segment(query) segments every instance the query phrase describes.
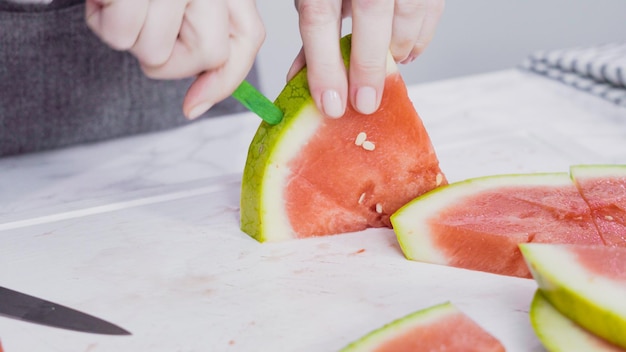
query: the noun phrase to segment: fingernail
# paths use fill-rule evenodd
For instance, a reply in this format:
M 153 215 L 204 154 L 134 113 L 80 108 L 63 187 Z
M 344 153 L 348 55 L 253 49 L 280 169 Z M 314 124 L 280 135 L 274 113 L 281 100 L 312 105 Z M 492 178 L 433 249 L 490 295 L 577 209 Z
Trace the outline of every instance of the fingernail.
M 376 101 L 377 103 L 376 95 L 376 91 L 374 88 L 365 86 L 367 87 L 362 87 L 358 89 L 356 96 L 356 107 L 361 113 L 366 114 L 370 114 L 376 112 Z
M 400 61 L 400 64 L 407 64 L 413 62 L 416 58 L 416 56 L 413 56 L 411 55 L 404 59 L 405 60 Z
M 328 90 L 323 93 L 322 98 L 322 106 L 325 114 L 332 118 L 338 118 L 343 115 L 343 111 L 342 104 L 340 96 L 338 92 L 334 90 Z
M 192 120 L 197 118 L 212 107 L 213 104 L 209 102 L 205 102 L 197 105 L 196 107 L 192 108 L 188 115 L 188 119 Z

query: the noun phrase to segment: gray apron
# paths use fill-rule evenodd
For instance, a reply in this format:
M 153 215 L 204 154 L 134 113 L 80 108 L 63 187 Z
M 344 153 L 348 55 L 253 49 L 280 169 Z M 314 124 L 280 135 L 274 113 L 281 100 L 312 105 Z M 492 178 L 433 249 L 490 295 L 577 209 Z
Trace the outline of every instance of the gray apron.
M 141 133 L 164 130 L 189 123 L 182 114 L 183 97 L 192 80 L 161 81 L 149 79 L 143 75 L 135 58 L 128 53 L 111 50 L 90 31 L 84 22 L 84 3 L 80 0 L 55 0 L 50 5 L 16 4 L 0 0 L 0 156 L 40 151 Z M 244 111 L 237 102 L 230 98 L 211 109 L 204 117 Z M 253 84 L 258 84 L 254 68 L 247 79 Z

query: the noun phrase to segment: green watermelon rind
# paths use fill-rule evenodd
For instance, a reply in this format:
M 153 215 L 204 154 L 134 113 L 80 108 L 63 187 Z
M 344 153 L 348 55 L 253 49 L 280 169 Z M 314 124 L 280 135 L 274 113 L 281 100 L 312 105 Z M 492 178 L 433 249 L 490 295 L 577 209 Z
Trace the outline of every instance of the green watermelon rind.
M 293 129 L 297 121 L 296 117 L 303 108 L 312 105 L 313 101 L 306 87 L 306 70 L 302 70 L 289 82 L 277 99 L 275 103 L 284 113 L 283 121 L 276 125 L 271 125 L 265 122 L 261 123 L 249 147 L 242 179 L 241 202 L 241 229 L 261 243 L 268 239 L 268 235 L 264 229 L 266 225 L 263 221 L 264 215 L 268 210 L 264 208 L 263 197 L 268 196 L 264 192 L 272 190 L 262 186 L 266 180 L 267 168 L 271 166 L 270 160 L 284 134 Z M 292 95 L 292 103 L 288 105 L 284 98 L 287 94 Z
M 271 193 L 282 191 L 276 187 L 268 186 L 274 168 L 282 166 L 271 161 L 276 158 L 279 151 L 284 150 L 289 141 L 285 141 L 284 135 L 302 130 L 302 124 L 308 124 L 309 133 L 314 133 L 317 118 L 321 124 L 322 115 L 316 108 L 308 87 L 307 71 L 306 66 L 290 80 L 274 102 L 277 107 L 283 111 L 283 120 L 274 126 L 262 121 L 250 144 L 242 178 L 240 205 L 240 229 L 260 242 L 290 238 L 289 224 L 281 224 L 274 226 L 264 221 L 271 218 L 265 214 L 277 212 L 270 204 L 282 199 L 281 194 Z M 348 68 L 351 42 L 351 36 L 347 35 L 340 40 L 340 49 L 345 64 Z M 304 110 L 308 110 L 308 114 L 303 114 Z
M 619 351 L 618 347 L 612 347 L 603 346 L 603 342 L 608 343 L 579 326 L 557 310 L 547 299 L 544 295 L 541 290 L 537 290 L 532 300 L 529 313 L 531 324 L 536 335 L 545 348 L 549 351 L 554 352 L 573 352 L 577 351 L 612 352 Z
M 342 352 L 347 352 L 370 351 L 385 342 L 389 341 L 397 336 L 401 336 L 415 327 L 422 325 L 427 325 L 429 321 L 434 321 L 447 315 L 457 313 L 459 310 L 451 302 L 447 301 L 442 303 L 419 310 L 391 322 L 381 327 L 370 332 L 359 339 L 352 342 L 339 351 Z
M 505 174 L 472 178 L 442 186 L 417 197 L 396 211 L 390 218 L 393 228 L 402 251 L 407 259 L 443 265 L 449 265 L 446 256 L 431 242 L 428 220 L 447 207 L 455 204 L 465 197 L 476 195 L 483 191 L 492 190 L 500 187 L 534 185 L 572 185 L 571 180 L 568 173 L 561 172 L 555 173 Z
M 527 243 L 519 246 L 522 253 L 532 275 L 546 299 L 560 312 L 568 318 L 594 334 L 626 349 L 626 293 L 626 285 L 618 285 L 607 279 L 600 277 L 593 273 L 586 274 L 586 270 L 577 264 L 576 258 L 568 254 L 566 245 Z

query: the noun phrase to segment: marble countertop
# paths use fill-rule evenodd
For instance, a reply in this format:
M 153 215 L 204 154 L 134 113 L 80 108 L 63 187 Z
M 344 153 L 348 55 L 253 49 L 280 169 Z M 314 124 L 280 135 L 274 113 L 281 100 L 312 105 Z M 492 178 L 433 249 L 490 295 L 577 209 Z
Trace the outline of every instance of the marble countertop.
M 528 305 L 536 287 L 533 281 L 408 261 L 403 257 L 391 229 L 371 229 L 357 233 L 279 243 L 259 244 L 238 229 L 238 210 L 240 179 L 249 143 L 260 120 L 248 113 L 215 118 L 174 130 L 50 152 L 0 159 L 0 285 L 82 310 L 115 323 L 134 333 L 130 336 L 102 336 L 45 327 L 0 317 L 0 337 L 6 351 L 335 351 L 369 331 L 413 311 L 445 301 L 452 302 L 503 342 L 508 351 L 543 351 L 528 322 Z M 412 86 L 409 92 L 430 134 L 444 171 L 451 182 L 471 177 L 505 173 L 567 171 L 569 165 L 585 163 L 626 163 L 626 109 L 544 78 L 516 70 L 503 71 Z

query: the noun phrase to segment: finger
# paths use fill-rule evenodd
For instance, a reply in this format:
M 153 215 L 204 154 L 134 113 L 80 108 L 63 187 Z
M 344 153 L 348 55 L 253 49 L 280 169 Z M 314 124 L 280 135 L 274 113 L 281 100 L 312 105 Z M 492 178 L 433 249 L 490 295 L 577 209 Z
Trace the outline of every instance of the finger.
M 386 71 L 386 62 L 390 46 L 394 8 L 394 0 L 371 1 L 365 0 L 352 0 L 352 23 L 353 29 L 349 76 L 351 101 L 354 107 L 363 114 L 371 114 L 378 109 L 382 96 Z
M 265 39 L 266 35 L 265 29 L 257 8 L 255 0 L 230 0 L 228 4 L 228 9 L 230 16 L 230 31 L 231 37 L 235 38 L 237 42 L 244 47 L 248 47 L 255 54 L 250 57 L 250 67 L 251 67 L 255 57 Z
M 131 49 L 131 53 L 133 53 L 143 65 L 150 66 L 159 66 L 164 64 L 170 57 L 178 37 L 183 20 L 187 1 L 157 0 L 152 0 L 143 26 L 135 43 Z
M 445 0 L 430 0 L 427 7 L 425 9 L 425 13 L 419 34 L 411 51 L 407 57 L 400 62 L 404 64 L 411 62 L 421 54 L 430 43 L 434 37 L 435 31 L 439 22 L 440 18 L 443 13 L 445 5 Z
M 265 31 L 256 7 L 255 0 L 229 0 L 228 4 L 231 22 L 230 58 L 222 67 L 201 74 L 191 86 L 188 91 L 183 104 L 183 110 L 190 119 L 195 118 L 203 113 L 216 103 L 228 97 L 246 77 L 265 38 Z
M 303 69 L 306 64 L 306 59 L 304 55 L 304 50 L 302 47 L 294 60 L 287 74 L 287 81 L 291 80 L 299 71 Z
M 113 0 L 88 0 L 85 7 L 86 23 L 99 38 L 114 49 L 119 50 L 128 50 L 133 46 L 137 39 L 146 17 L 148 10 L 149 0 L 135 0 L 131 1 Z
M 187 5 L 178 38 L 175 43 L 169 58 L 165 63 L 159 66 L 142 65 L 142 69 L 147 76 L 158 79 L 174 79 L 192 77 L 202 72 L 215 69 L 223 65 L 229 57 L 230 53 L 229 38 L 229 18 L 227 4 L 230 0 L 193 0 Z
M 425 8 L 427 4 L 428 0 L 396 0 L 394 11 L 394 15 L 392 29 L 392 35 L 390 47 L 390 51 L 395 61 L 398 62 L 405 60 L 409 55 L 413 49 L 418 39 L 426 13 Z
M 342 58 L 339 45 L 341 18 L 341 1 L 315 0 L 303 0 L 295 2 L 299 15 L 300 29 L 306 61 L 308 82 L 311 95 L 317 106 L 326 116 L 337 118 L 344 114 L 347 102 L 347 90 L 348 85 L 345 67 Z

